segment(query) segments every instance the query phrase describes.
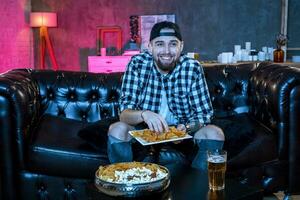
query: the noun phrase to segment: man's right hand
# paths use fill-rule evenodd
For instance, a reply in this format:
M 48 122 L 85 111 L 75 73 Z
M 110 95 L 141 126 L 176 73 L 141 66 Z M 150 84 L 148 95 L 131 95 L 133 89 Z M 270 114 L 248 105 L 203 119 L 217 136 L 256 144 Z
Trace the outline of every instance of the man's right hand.
M 166 121 L 165 120 L 162 116 L 158 114 L 148 110 L 144 111 L 142 111 L 141 116 L 144 121 L 148 126 L 151 131 L 155 131 L 157 133 L 162 133 L 169 130 L 169 128 Z

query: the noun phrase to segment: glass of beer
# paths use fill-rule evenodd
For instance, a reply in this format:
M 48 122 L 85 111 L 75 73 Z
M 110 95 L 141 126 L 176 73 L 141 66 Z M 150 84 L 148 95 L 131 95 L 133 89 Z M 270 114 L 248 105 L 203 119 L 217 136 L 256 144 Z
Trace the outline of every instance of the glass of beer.
M 208 171 L 208 175 L 209 189 L 214 191 L 219 190 L 223 190 L 225 187 L 225 175 L 226 169 L 227 153 L 226 151 L 218 149 L 210 151 L 207 152 Z

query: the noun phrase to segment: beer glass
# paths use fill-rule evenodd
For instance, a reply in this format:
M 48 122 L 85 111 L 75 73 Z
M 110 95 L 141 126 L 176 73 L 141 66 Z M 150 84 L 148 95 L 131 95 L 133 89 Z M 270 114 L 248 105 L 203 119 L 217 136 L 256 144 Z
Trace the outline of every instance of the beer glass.
M 226 151 L 218 149 L 210 151 L 207 152 L 208 171 L 208 175 L 209 189 L 214 191 L 219 190 L 223 190 L 225 187 L 225 173 L 226 169 L 227 153 Z

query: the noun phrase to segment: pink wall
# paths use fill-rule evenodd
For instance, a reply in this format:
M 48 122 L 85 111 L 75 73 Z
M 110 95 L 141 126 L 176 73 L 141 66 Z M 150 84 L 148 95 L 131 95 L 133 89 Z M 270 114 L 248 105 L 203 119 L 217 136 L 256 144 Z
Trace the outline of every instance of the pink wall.
M 4 72 L 11 69 L 20 68 L 31 68 L 34 66 L 33 61 L 33 56 L 32 33 L 30 27 L 29 29 L 28 20 L 29 13 L 31 6 L 30 0 L 19 0 L 9 1 L 5 0 L 0 2 L 0 31 L 1 35 L 0 40 L 0 73 Z
M 171 0 L 166 0 L 162 2 L 159 0 L 152 0 L 152 2 L 146 5 L 144 0 L 78 0 L 74 1 L 70 0 L 6 0 L 0 2 L 0 12 L 1 16 L 0 21 L 0 31 L 1 35 L 0 40 L 0 73 L 4 72 L 10 69 L 21 68 L 39 68 L 39 51 L 38 28 L 29 28 L 29 15 L 31 11 L 35 12 L 40 11 L 53 12 L 57 12 L 58 20 L 58 28 L 49 28 L 49 33 L 53 46 L 55 55 L 60 69 L 64 70 L 83 71 L 87 71 L 87 59 L 89 55 L 93 56 L 96 55 L 96 26 L 120 26 L 122 29 L 123 46 L 130 40 L 129 17 L 135 15 L 173 13 L 176 8 Z M 48 52 L 46 50 L 46 60 L 47 68 L 51 68 Z M 157 8 L 158 2 L 161 6 Z M 116 38 L 113 34 L 111 38 Z
M 75 0 L 32 0 L 32 11 L 50 11 L 57 12 L 58 20 L 58 28 L 48 28 L 58 64 L 60 69 L 79 71 L 87 71 L 87 57 L 96 55 L 96 26 L 120 26 L 122 30 L 123 45 L 129 41 L 130 37 L 129 17 L 132 15 L 151 14 L 174 13 L 175 7 L 171 0 L 153 0 L 148 4 L 143 0 Z M 163 2 L 164 6 L 153 6 L 158 4 L 158 2 Z M 35 42 L 35 54 L 37 52 L 38 47 Z M 39 63 L 37 55 L 35 58 L 35 63 Z M 35 33 L 35 38 L 39 37 L 37 30 Z M 48 59 L 48 64 L 50 63 Z
M 0 7 L 0 35 L 0 73 L 12 68 L 37 67 L 39 63 L 38 44 L 38 28 L 33 29 L 29 28 L 29 15 L 30 11 L 48 11 L 57 12 L 58 18 L 58 28 L 49 28 L 49 32 L 58 64 L 62 70 L 87 71 L 87 57 L 96 55 L 96 26 L 113 26 L 117 25 L 121 27 L 123 31 L 123 45 L 128 42 L 130 37 L 129 24 L 129 16 L 134 15 L 163 14 L 175 14 L 177 23 L 180 25 L 185 41 L 185 52 L 200 52 L 200 58 L 207 60 L 215 59 L 216 55 L 220 52 L 232 49 L 234 44 L 242 44 L 246 41 L 251 41 L 258 48 L 262 46 L 271 46 L 275 43 L 270 36 L 279 31 L 280 27 L 280 2 L 274 3 L 271 7 L 267 6 L 269 1 L 252 0 L 261 3 L 232 3 L 234 11 L 239 10 L 243 13 L 234 12 L 229 12 L 232 10 L 231 5 L 225 5 L 223 1 L 195 0 L 181 1 L 183 0 L 1 0 Z M 46 60 L 49 65 L 49 57 L 46 51 Z M 256 10 L 258 14 L 253 17 L 253 10 Z M 235 16 L 241 15 L 242 17 L 231 17 L 231 13 Z M 256 26 L 253 28 L 253 20 L 260 23 L 254 23 Z M 271 19 L 273 23 L 268 23 Z

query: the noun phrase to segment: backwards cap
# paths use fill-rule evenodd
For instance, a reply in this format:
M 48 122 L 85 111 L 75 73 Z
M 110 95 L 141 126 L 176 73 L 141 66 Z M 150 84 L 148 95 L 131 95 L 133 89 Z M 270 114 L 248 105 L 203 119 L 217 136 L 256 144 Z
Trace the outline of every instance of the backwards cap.
M 173 36 L 177 37 L 180 41 L 182 41 L 182 37 L 178 25 L 172 22 L 166 21 L 162 21 L 164 22 L 159 22 L 154 25 L 151 30 L 150 37 L 150 41 L 151 41 L 157 37 L 162 36 Z M 173 32 L 165 32 L 161 33 L 162 28 L 163 29 L 171 29 L 175 31 Z

